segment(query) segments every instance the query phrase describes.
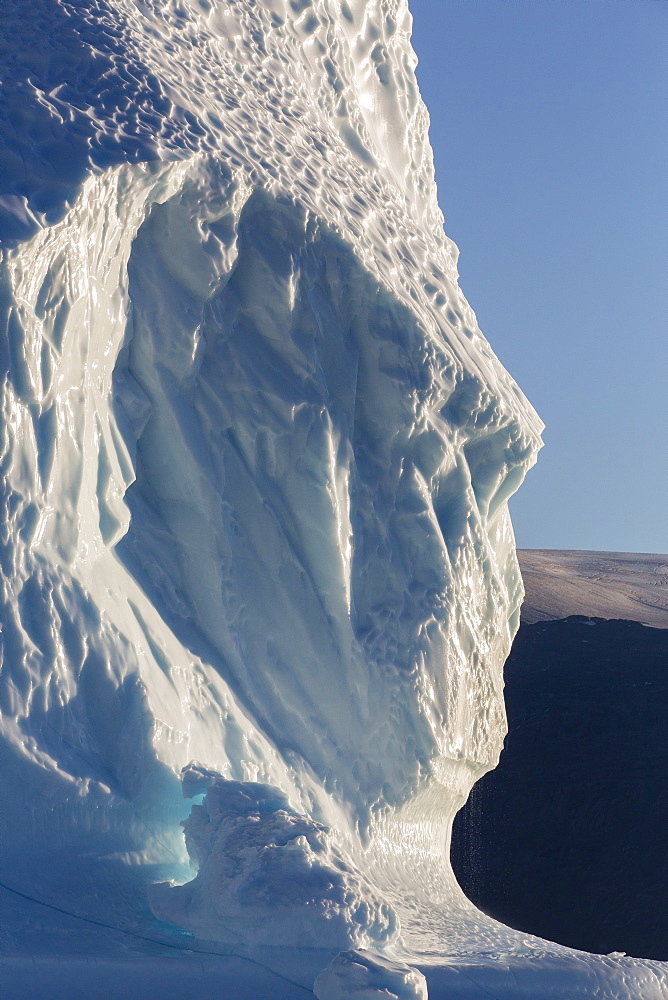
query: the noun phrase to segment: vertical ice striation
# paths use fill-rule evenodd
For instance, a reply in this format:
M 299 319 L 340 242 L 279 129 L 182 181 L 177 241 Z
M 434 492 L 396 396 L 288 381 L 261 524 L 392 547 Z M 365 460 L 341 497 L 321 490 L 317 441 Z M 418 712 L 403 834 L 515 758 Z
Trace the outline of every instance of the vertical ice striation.
M 308 868 L 313 880 L 274 927 L 270 943 L 303 944 L 305 899 L 321 914 L 306 936 L 334 948 L 396 945 L 400 927 L 405 954 L 471 947 L 471 939 L 505 942 L 504 933 L 468 906 L 454 883 L 447 860 L 450 822 L 478 776 L 496 763 L 504 735 L 502 668 L 517 623 L 521 589 L 506 502 L 536 455 L 541 422 L 487 345 L 457 284 L 456 249 L 443 233 L 434 183 L 427 114 L 417 91 L 407 0 L 41 0 L 30 7 L 4 0 L 0 13 L 7 95 L 0 204 L 3 354 L 2 741 L 7 762 L 2 834 L 13 883 L 53 901 L 75 883 L 79 907 L 133 912 L 133 892 L 183 859 L 180 771 L 199 800 L 186 824 L 187 847 L 201 871 L 190 885 L 152 890 L 155 912 L 212 940 L 252 941 L 275 894 Z M 251 841 L 267 882 L 241 878 L 226 921 L 219 902 Z M 75 879 L 44 878 L 54 860 Z

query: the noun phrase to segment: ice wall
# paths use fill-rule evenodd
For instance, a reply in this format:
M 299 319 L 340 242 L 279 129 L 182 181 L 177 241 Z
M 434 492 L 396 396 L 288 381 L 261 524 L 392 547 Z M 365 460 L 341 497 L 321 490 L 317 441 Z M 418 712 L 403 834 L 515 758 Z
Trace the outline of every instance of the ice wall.
M 42 873 L 50 858 L 90 874 L 91 905 L 133 910 L 122 886 L 159 881 L 150 868 L 183 860 L 181 769 L 199 760 L 207 825 L 215 810 L 222 838 L 249 814 L 308 867 L 311 853 L 340 874 L 349 918 L 335 946 L 384 945 L 401 933 L 406 950 L 437 950 L 447 925 L 451 949 L 492 931 L 459 894 L 446 863 L 450 821 L 476 778 L 497 761 L 504 733 L 501 669 L 517 624 L 521 589 L 506 502 L 534 458 L 542 425 L 494 356 L 457 284 L 456 249 L 443 233 L 405 0 L 49 0 L 26 7 L 5 0 L 0 15 L 7 61 L 2 212 L 3 418 L 2 738 L 8 766 L 3 831 L 11 877 L 43 895 L 62 891 Z M 195 812 L 187 830 L 201 868 L 196 889 L 162 887 L 152 894 L 158 915 L 220 941 L 230 938 L 217 904 L 228 841 L 197 840 Z M 235 789 L 250 784 L 275 791 L 242 812 Z M 278 943 L 296 943 L 302 902 L 296 900 Z M 313 889 L 327 927 L 335 903 Z M 241 905 L 233 934 L 245 939 Z M 275 843 L 259 839 L 261 857 Z

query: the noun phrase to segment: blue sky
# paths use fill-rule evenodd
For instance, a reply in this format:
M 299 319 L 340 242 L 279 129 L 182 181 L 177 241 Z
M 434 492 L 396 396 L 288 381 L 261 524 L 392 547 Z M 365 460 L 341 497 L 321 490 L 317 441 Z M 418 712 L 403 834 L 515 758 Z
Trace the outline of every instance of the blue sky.
M 432 120 L 431 136 L 446 230 L 460 247 L 460 283 L 495 351 L 535 405 L 547 425 L 539 461 L 510 505 L 519 547 L 668 552 L 668 4 L 662 0 L 409 0 L 414 19 L 413 43 L 419 58 L 418 80 Z

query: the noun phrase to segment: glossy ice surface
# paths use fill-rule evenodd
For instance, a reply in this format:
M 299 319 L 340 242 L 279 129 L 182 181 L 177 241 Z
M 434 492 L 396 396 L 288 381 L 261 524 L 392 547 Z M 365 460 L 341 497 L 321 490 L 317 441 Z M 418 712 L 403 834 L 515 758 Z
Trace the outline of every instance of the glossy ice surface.
M 27 6 L 5 0 L 0 11 L 0 32 L 7 62 L 2 183 L 3 438 L 2 717 L 4 886 L 48 907 L 54 926 L 10 918 L 7 945 L 15 960 L 44 946 L 68 956 L 68 914 L 86 922 L 97 954 L 120 928 L 141 956 L 156 940 L 184 950 L 196 939 L 239 948 L 320 946 L 325 951 L 370 946 L 444 972 L 444 963 L 477 963 L 516 984 L 523 957 L 549 956 L 544 980 L 574 968 L 572 995 L 611 997 L 660 997 L 664 973 L 641 963 L 590 959 L 503 928 L 474 909 L 457 889 L 447 861 L 450 823 L 476 778 L 496 763 L 505 731 L 501 671 L 517 622 L 522 591 L 506 503 L 536 455 L 541 422 L 487 345 L 457 284 L 456 249 L 443 233 L 405 0 L 44 0 Z M 197 889 L 169 888 L 187 881 L 180 774 L 184 767 L 188 794 L 201 795 L 185 828 Z M 242 856 L 245 874 L 235 888 L 224 880 Z M 233 838 L 250 825 L 249 845 Z

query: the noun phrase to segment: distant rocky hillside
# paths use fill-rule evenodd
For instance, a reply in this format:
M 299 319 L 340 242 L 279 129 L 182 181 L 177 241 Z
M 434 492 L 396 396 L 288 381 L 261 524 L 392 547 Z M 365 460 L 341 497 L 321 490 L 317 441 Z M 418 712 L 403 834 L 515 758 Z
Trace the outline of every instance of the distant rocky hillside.
M 641 957 L 668 960 L 668 786 L 668 615 L 667 556 L 611 554 L 606 552 L 519 552 L 527 593 L 526 614 L 505 667 L 505 695 L 509 729 L 499 766 L 480 781 L 454 823 L 452 850 L 453 868 L 464 891 L 483 911 L 512 926 L 573 947 L 601 953 L 624 952 Z
M 518 555 L 526 592 L 521 621 L 531 624 L 538 621 L 563 619 L 570 615 L 581 615 L 611 619 L 622 619 L 662 628 L 668 628 L 668 555 L 587 551 L 519 550 Z

